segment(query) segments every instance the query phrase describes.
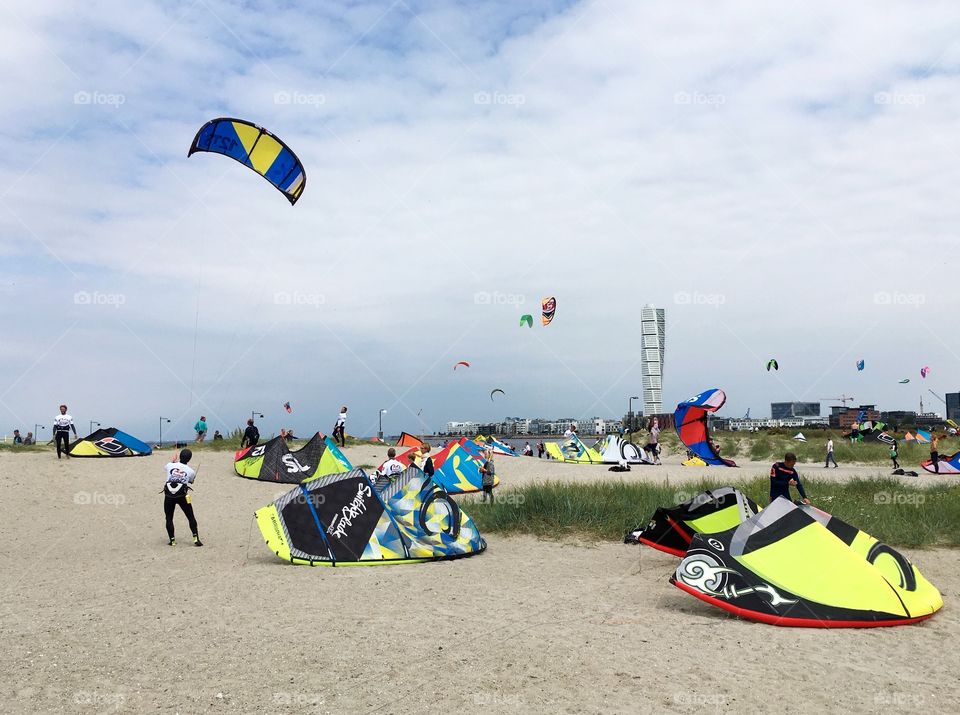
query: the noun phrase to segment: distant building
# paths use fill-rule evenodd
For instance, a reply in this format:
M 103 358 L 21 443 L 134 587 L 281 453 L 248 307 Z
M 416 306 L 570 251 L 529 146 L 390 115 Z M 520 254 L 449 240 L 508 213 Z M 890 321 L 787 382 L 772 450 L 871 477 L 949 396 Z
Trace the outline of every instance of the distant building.
M 861 414 L 863 420 L 876 421 L 881 420 L 881 413 L 877 410 L 875 405 L 862 405 L 858 407 L 851 407 L 835 406 L 831 408 L 831 413 L 829 417 L 829 426 L 836 429 L 849 430 L 853 424 L 858 422 Z
M 959 422 L 960 422 L 960 392 L 954 393 L 946 393 L 946 418 Z
M 794 417 L 781 419 L 745 418 L 713 418 L 710 423 L 711 427 L 718 430 L 745 431 L 754 431 L 762 429 L 781 428 L 800 428 L 825 427 L 829 424 L 826 417 L 814 416 L 816 417 Z
M 647 416 L 662 413 L 662 381 L 665 346 L 665 311 L 648 304 L 641 309 L 642 354 L 641 359 L 643 413 Z
M 798 417 L 819 417 L 821 408 L 819 402 L 779 402 L 775 403 L 771 403 L 771 419 L 788 419 Z

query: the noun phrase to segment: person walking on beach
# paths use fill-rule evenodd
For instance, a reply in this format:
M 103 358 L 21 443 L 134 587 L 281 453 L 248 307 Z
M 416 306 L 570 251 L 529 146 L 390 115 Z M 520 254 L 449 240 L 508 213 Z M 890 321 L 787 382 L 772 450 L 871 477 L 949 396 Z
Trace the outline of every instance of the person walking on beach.
M 174 453 L 172 461 L 165 466 L 166 478 L 163 491 L 164 497 L 164 504 L 165 524 L 170 546 L 176 545 L 173 517 L 177 506 L 180 507 L 187 519 L 193 538 L 194 546 L 199 547 L 203 546 L 198 535 L 198 528 L 189 493 L 190 487 L 196 477 L 196 471 L 187 465 L 192 457 L 192 451 L 186 448 Z
M 74 437 L 78 437 L 72 416 L 67 413 L 67 405 L 63 404 L 59 406 L 60 414 L 55 417 L 53 426 L 54 438 L 56 444 L 57 458 L 61 459 L 61 453 L 65 453 L 68 459 L 70 455 L 67 452 L 69 444 L 69 436 L 72 429 Z
M 204 441 L 207 431 L 207 424 L 205 420 L 205 416 L 201 416 L 199 420 L 195 424 L 194 429 L 196 433 L 196 442 L 200 443 Z
M 544 455 L 545 451 L 545 446 L 542 440 L 537 442 L 538 459 L 542 459 Z
M 828 468 L 832 460 L 834 468 L 838 467 L 837 463 L 834 456 L 834 443 L 831 436 L 830 438 L 829 436 L 826 446 L 827 453 L 824 468 Z
M 348 407 L 344 405 L 341 408 L 336 421 L 332 436 L 335 442 L 339 444 L 340 447 L 345 447 L 345 420 L 347 415 Z
M 889 455 L 892 461 L 894 471 L 901 468 L 898 462 L 898 444 L 895 440 L 890 447 Z
M 811 504 L 806 495 L 798 473 L 795 469 L 796 455 L 787 451 L 782 462 L 773 463 L 770 472 L 770 500 L 771 504 L 778 496 L 790 500 L 790 486 L 796 487 L 803 504 Z
M 938 449 L 939 439 L 938 435 L 935 433 L 931 435 L 930 448 L 930 454 L 931 464 L 933 467 L 935 473 L 939 473 L 939 454 Z
M 495 467 L 493 454 L 492 450 L 487 449 L 485 453 L 485 460 L 481 468 L 482 484 L 483 493 L 481 501 L 486 502 L 488 495 L 491 503 L 494 503 L 493 491 L 495 480 Z
M 648 453 L 651 462 L 658 465 L 661 464 L 659 457 L 660 450 L 658 441 L 660 432 L 658 420 L 654 419 L 649 430 L 648 441 L 643 450 Z
M 260 434 L 258 429 L 255 425 L 254 418 L 249 418 L 247 421 L 247 425 L 243 434 L 240 447 L 242 449 L 246 447 L 253 447 L 257 445 L 260 438 Z

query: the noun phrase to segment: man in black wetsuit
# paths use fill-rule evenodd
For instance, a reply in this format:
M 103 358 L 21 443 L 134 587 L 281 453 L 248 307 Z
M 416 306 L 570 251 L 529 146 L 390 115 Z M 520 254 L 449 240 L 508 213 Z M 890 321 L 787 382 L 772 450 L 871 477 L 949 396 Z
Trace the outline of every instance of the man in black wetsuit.
M 77 437 L 77 432 L 71 415 L 67 414 L 67 405 L 62 404 L 59 407 L 60 414 L 55 417 L 53 428 L 58 460 L 61 458 L 61 453 L 67 453 L 69 442 L 70 431 L 72 430 L 74 437 Z
M 780 496 L 790 500 L 790 487 L 795 486 L 804 504 L 809 504 L 810 502 L 806 495 L 798 473 L 795 469 L 796 455 L 791 452 L 787 452 L 783 461 L 773 464 L 770 471 L 770 503 Z
M 198 535 L 198 526 L 194 514 L 189 493 L 189 485 L 195 481 L 196 471 L 187 465 L 193 455 L 190 449 L 182 449 L 165 468 L 167 476 L 163 491 L 164 495 L 164 511 L 170 547 L 176 545 L 174 533 L 173 516 L 178 505 L 187 518 L 193 537 L 194 545 L 198 547 L 203 546 Z
M 241 448 L 249 447 L 253 447 L 257 445 L 260 438 L 260 434 L 258 429 L 255 425 L 252 417 L 247 420 L 247 426 L 244 432 L 241 443 Z

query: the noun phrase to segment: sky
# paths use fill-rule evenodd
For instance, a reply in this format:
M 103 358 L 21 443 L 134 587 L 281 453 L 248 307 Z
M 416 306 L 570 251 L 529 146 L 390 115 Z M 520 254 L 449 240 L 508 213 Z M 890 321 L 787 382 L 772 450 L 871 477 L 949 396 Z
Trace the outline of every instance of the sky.
M 240 427 L 253 410 L 262 413 L 261 430 L 330 431 L 341 403 L 349 405 L 348 434 L 373 435 L 381 408 L 386 433 L 431 431 L 449 420 L 492 420 L 510 416 L 620 417 L 641 389 L 639 308 L 648 303 L 667 309 L 664 410 L 711 386 L 727 391 L 727 416 L 768 415 L 770 402 L 847 396 L 888 409 L 944 408 L 932 394 L 960 390 L 956 267 L 960 141 L 960 9 L 951 2 L 817 2 L 771 7 L 749 2 L 334 2 L 106 1 L 87 4 L 9 0 L 0 9 L 0 292 L 0 434 L 50 424 L 60 402 L 68 404 L 82 434 L 93 420 L 154 440 L 162 416 L 165 436 L 186 436 L 202 413 L 213 430 Z M 203 122 L 222 116 L 243 118 L 270 129 L 296 151 L 307 171 L 306 189 L 295 207 L 259 176 L 223 156 L 186 153 Z M 520 327 L 520 314 L 539 316 L 541 297 L 557 297 L 557 317 L 551 326 Z

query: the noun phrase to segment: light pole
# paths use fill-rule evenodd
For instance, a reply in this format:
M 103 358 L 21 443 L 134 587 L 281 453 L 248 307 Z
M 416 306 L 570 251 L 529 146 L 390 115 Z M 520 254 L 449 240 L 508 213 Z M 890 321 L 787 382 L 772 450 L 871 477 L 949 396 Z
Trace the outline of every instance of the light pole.
M 379 420 L 379 424 L 378 437 L 382 442 L 383 438 L 382 419 L 382 415 L 388 411 L 385 409 L 380 409 L 378 418 Z
M 640 399 L 638 396 L 631 396 L 628 401 L 628 415 L 629 425 L 628 432 L 634 432 L 634 420 L 632 406 L 632 401 Z
M 39 432 L 41 429 L 45 429 L 45 426 L 40 424 L 35 423 L 34 442 L 35 444 L 39 444 Z
M 251 419 L 255 419 L 258 417 L 262 419 L 265 418 L 263 414 L 256 411 L 252 411 L 251 414 Z
M 168 418 L 160 416 L 160 427 L 159 432 L 158 447 L 162 448 L 162 426 L 164 422 L 169 423 L 172 421 Z
M 93 425 L 96 425 L 97 427 L 101 427 L 101 423 L 91 420 L 90 423 L 90 427 L 88 433 L 88 434 L 92 434 L 93 432 Z

